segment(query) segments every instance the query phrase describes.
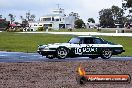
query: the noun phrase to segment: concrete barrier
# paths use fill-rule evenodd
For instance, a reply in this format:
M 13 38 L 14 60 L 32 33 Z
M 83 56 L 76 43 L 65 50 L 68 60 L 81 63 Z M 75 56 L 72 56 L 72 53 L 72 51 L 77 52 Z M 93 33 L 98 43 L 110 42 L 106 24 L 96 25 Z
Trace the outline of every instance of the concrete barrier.
M 101 36 L 132 36 L 132 33 L 105 33 L 91 32 L 17 32 L 20 33 L 42 33 L 55 34 L 61 34 L 74 35 L 84 35 L 89 36 L 87 35 L 91 36 L 89 35 L 94 36 L 94 35 Z

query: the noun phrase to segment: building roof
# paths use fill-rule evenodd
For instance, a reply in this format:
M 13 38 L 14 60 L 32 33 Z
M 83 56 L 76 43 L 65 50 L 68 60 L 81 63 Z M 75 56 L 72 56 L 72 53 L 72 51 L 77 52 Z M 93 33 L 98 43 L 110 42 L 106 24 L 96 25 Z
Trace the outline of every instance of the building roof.
M 52 17 L 59 16 L 63 16 L 65 15 L 57 14 L 48 14 L 41 17 L 49 17 L 54 16 Z

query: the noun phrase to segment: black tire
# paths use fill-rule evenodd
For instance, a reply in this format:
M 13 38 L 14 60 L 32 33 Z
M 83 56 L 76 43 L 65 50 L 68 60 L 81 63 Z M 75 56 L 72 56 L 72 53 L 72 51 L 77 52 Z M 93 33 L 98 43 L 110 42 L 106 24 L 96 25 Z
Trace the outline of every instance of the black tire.
M 67 49 L 64 47 L 59 47 L 56 51 L 57 58 L 60 59 L 65 59 L 67 57 L 68 53 L 68 49 Z
M 111 58 L 112 54 L 112 50 L 108 48 L 106 48 L 102 50 L 101 57 L 103 59 L 107 59 Z
M 55 57 L 51 55 L 47 55 L 46 58 L 51 59 L 53 59 Z
M 95 59 L 98 57 L 91 56 L 88 58 Z

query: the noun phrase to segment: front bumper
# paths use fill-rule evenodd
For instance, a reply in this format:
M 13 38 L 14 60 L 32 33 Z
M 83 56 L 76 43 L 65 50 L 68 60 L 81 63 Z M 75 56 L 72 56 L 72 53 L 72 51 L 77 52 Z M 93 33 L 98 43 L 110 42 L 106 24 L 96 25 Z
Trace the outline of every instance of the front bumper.
M 122 50 L 122 52 L 125 52 L 125 50 Z
M 54 55 L 56 51 L 57 50 L 37 50 L 38 53 L 43 56 L 52 55 Z
M 126 51 L 124 50 L 114 50 L 113 53 L 115 55 L 120 54 Z

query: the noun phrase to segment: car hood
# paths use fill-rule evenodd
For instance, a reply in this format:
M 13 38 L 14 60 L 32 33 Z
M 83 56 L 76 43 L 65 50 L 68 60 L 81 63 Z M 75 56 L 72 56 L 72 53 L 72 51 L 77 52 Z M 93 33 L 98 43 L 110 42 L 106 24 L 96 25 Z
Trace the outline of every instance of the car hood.
M 69 43 L 56 43 L 52 44 L 42 45 L 39 45 L 39 48 L 49 47 L 50 48 L 55 48 L 61 46 L 65 46 L 70 47 L 72 45 Z

